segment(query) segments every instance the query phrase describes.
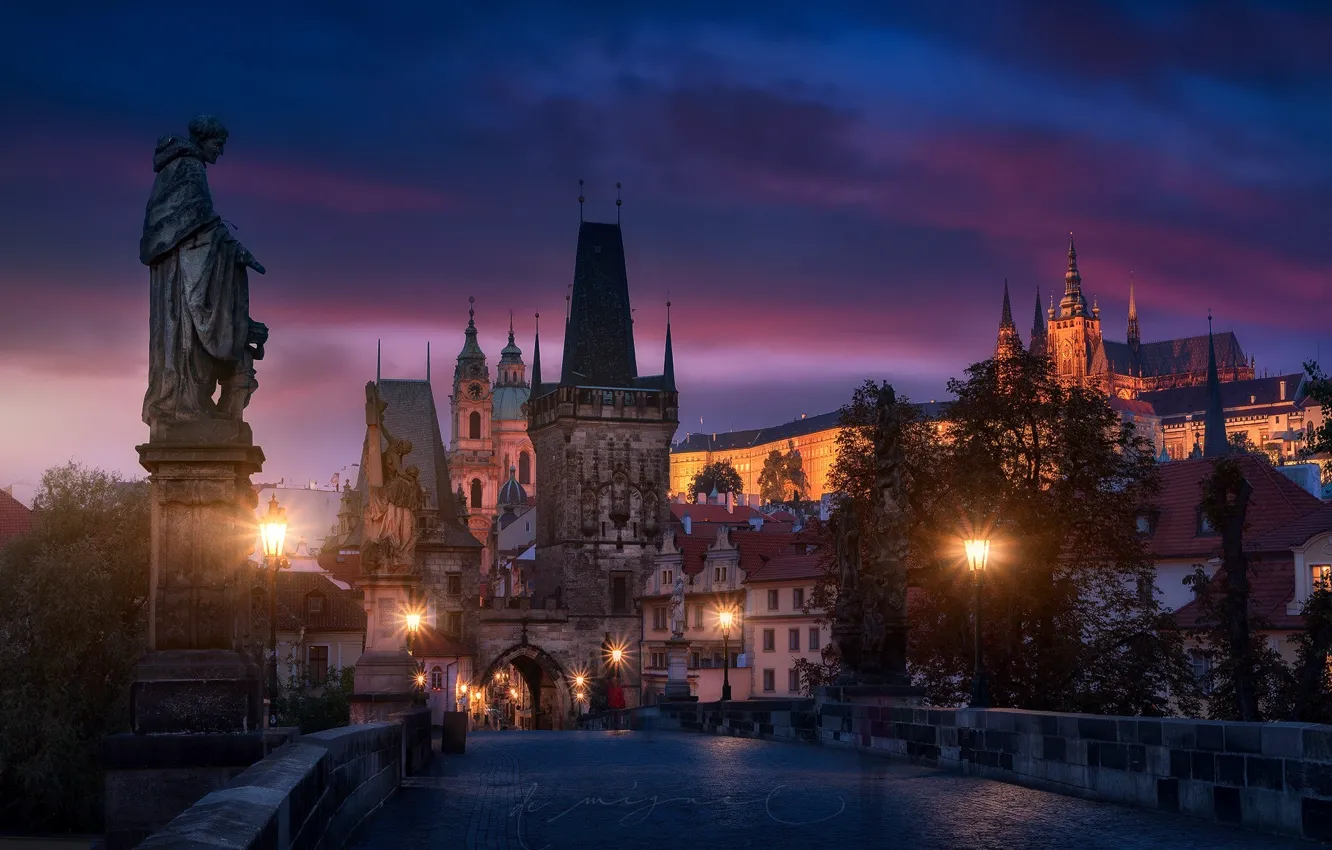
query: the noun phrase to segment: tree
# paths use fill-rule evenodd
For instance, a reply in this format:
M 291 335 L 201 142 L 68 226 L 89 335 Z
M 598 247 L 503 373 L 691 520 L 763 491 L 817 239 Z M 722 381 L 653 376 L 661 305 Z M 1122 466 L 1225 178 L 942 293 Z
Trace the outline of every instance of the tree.
M 776 449 L 771 450 L 765 461 L 758 480 L 761 498 L 768 503 L 782 503 L 787 501 L 787 494 L 790 493 L 792 499 L 798 501 L 802 495 L 809 493 L 809 484 L 803 468 L 802 458 L 793 441 L 788 441 L 788 451 L 783 453 Z
M 0 825 L 23 829 L 98 830 L 101 816 L 102 774 L 98 766 L 101 740 L 107 734 L 128 730 L 128 698 L 133 666 L 144 650 L 149 553 L 150 509 L 147 483 L 122 481 L 117 475 L 72 464 L 46 471 L 34 504 L 34 528 L 0 550 L 0 676 L 0 807 Z
M 287 661 L 287 669 L 294 671 L 280 687 L 275 703 L 275 710 L 278 726 L 296 726 L 305 734 L 348 725 L 350 721 L 350 698 L 354 690 L 354 667 L 330 668 L 317 680 L 312 671 L 303 668 L 293 652 Z
M 1028 709 L 1154 715 L 1195 705 L 1196 687 L 1178 633 L 1154 596 L 1154 569 L 1137 528 L 1137 515 L 1153 500 L 1158 483 L 1151 444 L 1115 415 L 1103 393 L 1060 383 L 1048 359 L 1017 350 L 1000 363 L 990 360 L 969 367 L 966 379 L 949 382 L 954 397 L 941 423 L 925 423 L 913 409 L 904 409 L 904 482 L 910 526 L 910 670 L 932 703 L 965 703 L 973 673 L 972 587 L 960 544 L 963 535 L 984 534 L 994 541 L 984 593 L 986 662 L 994 704 Z M 830 477 L 832 488 L 846 495 L 841 507 L 869 518 L 874 455 L 870 439 L 875 387 L 867 383 L 844 411 L 838 458 Z M 834 575 L 822 597 L 810 596 L 819 608 L 835 599 Z
M 1322 370 L 1316 361 L 1309 361 L 1303 365 L 1310 381 L 1306 385 L 1307 397 L 1321 406 L 1324 422 L 1319 428 L 1309 430 L 1305 454 L 1332 453 L 1332 380 Z
M 689 496 L 690 502 L 697 502 L 698 493 L 710 494 L 714 489 L 721 495 L 728 492 L 735 494 L 743 493 L 743 482 L 740 475 L 728 460 L 710 462 L 694 477 L 691 483 Z
M 1305 624 L 1304 629 L 1291 636 L 1290 641 L 1296 645 L 1297 653 L 1291 684 L 1292 692 L 1288 699 L 1290 721 L 1332 724 L 1332 666 L 1328 663 L 1332 655 L 1332 590 L 1324 584 L 1314 589 L 1301 611 Z

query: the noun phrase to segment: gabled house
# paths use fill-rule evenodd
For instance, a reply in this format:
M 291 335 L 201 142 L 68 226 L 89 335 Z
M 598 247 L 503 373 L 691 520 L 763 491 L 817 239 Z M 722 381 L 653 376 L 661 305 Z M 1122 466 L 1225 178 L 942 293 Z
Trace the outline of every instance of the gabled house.
M 1243 544 L 1249 562 L 1251 613 L 1267 622 L 1270 643 L 1289 661 L 1294 656 L 1286 637 L 1304 626 L 1299 611 L 1315 579 L 1332 569 L 1332 506 L 1319 500 L 1259 456 L 1234 455 L 1251 487 Z M 1200 564 L 1214 582 L 1221 563 L 1221 537 L 1202 513 L 1203 483 L 1212 470 L 1213 458 L 1169 462 L 1160 466 L 1161 488 L 1155 505 L 1139 515 L 1139 532 L 1148 537 L 1148 549 L 1156 561 L 1157 588 L 1164 605 L 1175 612 L 1176 622 L 1183 628 L 1197 627 L 1202 613 L 1184 579 Z

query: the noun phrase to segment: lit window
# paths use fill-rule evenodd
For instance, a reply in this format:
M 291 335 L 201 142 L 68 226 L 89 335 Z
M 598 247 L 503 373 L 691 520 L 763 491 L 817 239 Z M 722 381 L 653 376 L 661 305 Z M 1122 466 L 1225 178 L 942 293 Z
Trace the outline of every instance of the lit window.
M 1320 585 L 1328 589 L 1332 590 L 1332 565 L 1326 564 L 1311 566 L 1311 578 L 1314 589 L 1318 589 Z
M 437 666 L 432 668 L 430 680 L 430 687 L 434 690 L 441 690 L 443 686 L 443 672 L 441 668 Z

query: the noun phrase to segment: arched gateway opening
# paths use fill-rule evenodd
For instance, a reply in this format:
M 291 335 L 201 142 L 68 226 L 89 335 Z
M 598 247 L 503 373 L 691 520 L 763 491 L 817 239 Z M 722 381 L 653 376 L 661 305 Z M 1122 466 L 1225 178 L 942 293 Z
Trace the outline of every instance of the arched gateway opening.
M 509 726 L 526 729 L 557 730 L 573 728 L 572 696 L 567 674 L 555 659 L 538 647 L 520 643 L 500 653 L 487 667 L 478 683 L 485 688 L 486 710 Z

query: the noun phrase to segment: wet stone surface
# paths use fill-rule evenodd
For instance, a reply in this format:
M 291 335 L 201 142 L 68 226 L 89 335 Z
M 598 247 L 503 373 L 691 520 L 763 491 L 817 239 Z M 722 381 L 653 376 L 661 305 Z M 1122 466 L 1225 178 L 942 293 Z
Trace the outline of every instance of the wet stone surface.
M 1257 834 L 1186 817 L 1082 800 L 835 749 L 676 732 L 509 732 L 470 733 L 465 756 L 436 757 L 429 776 L 413 777 L 359 828 L 349 848 L 451 847 L 550 850 L 725 848 L 988 848 L 1210 848 L 1308 848 L 1309 843 Z

